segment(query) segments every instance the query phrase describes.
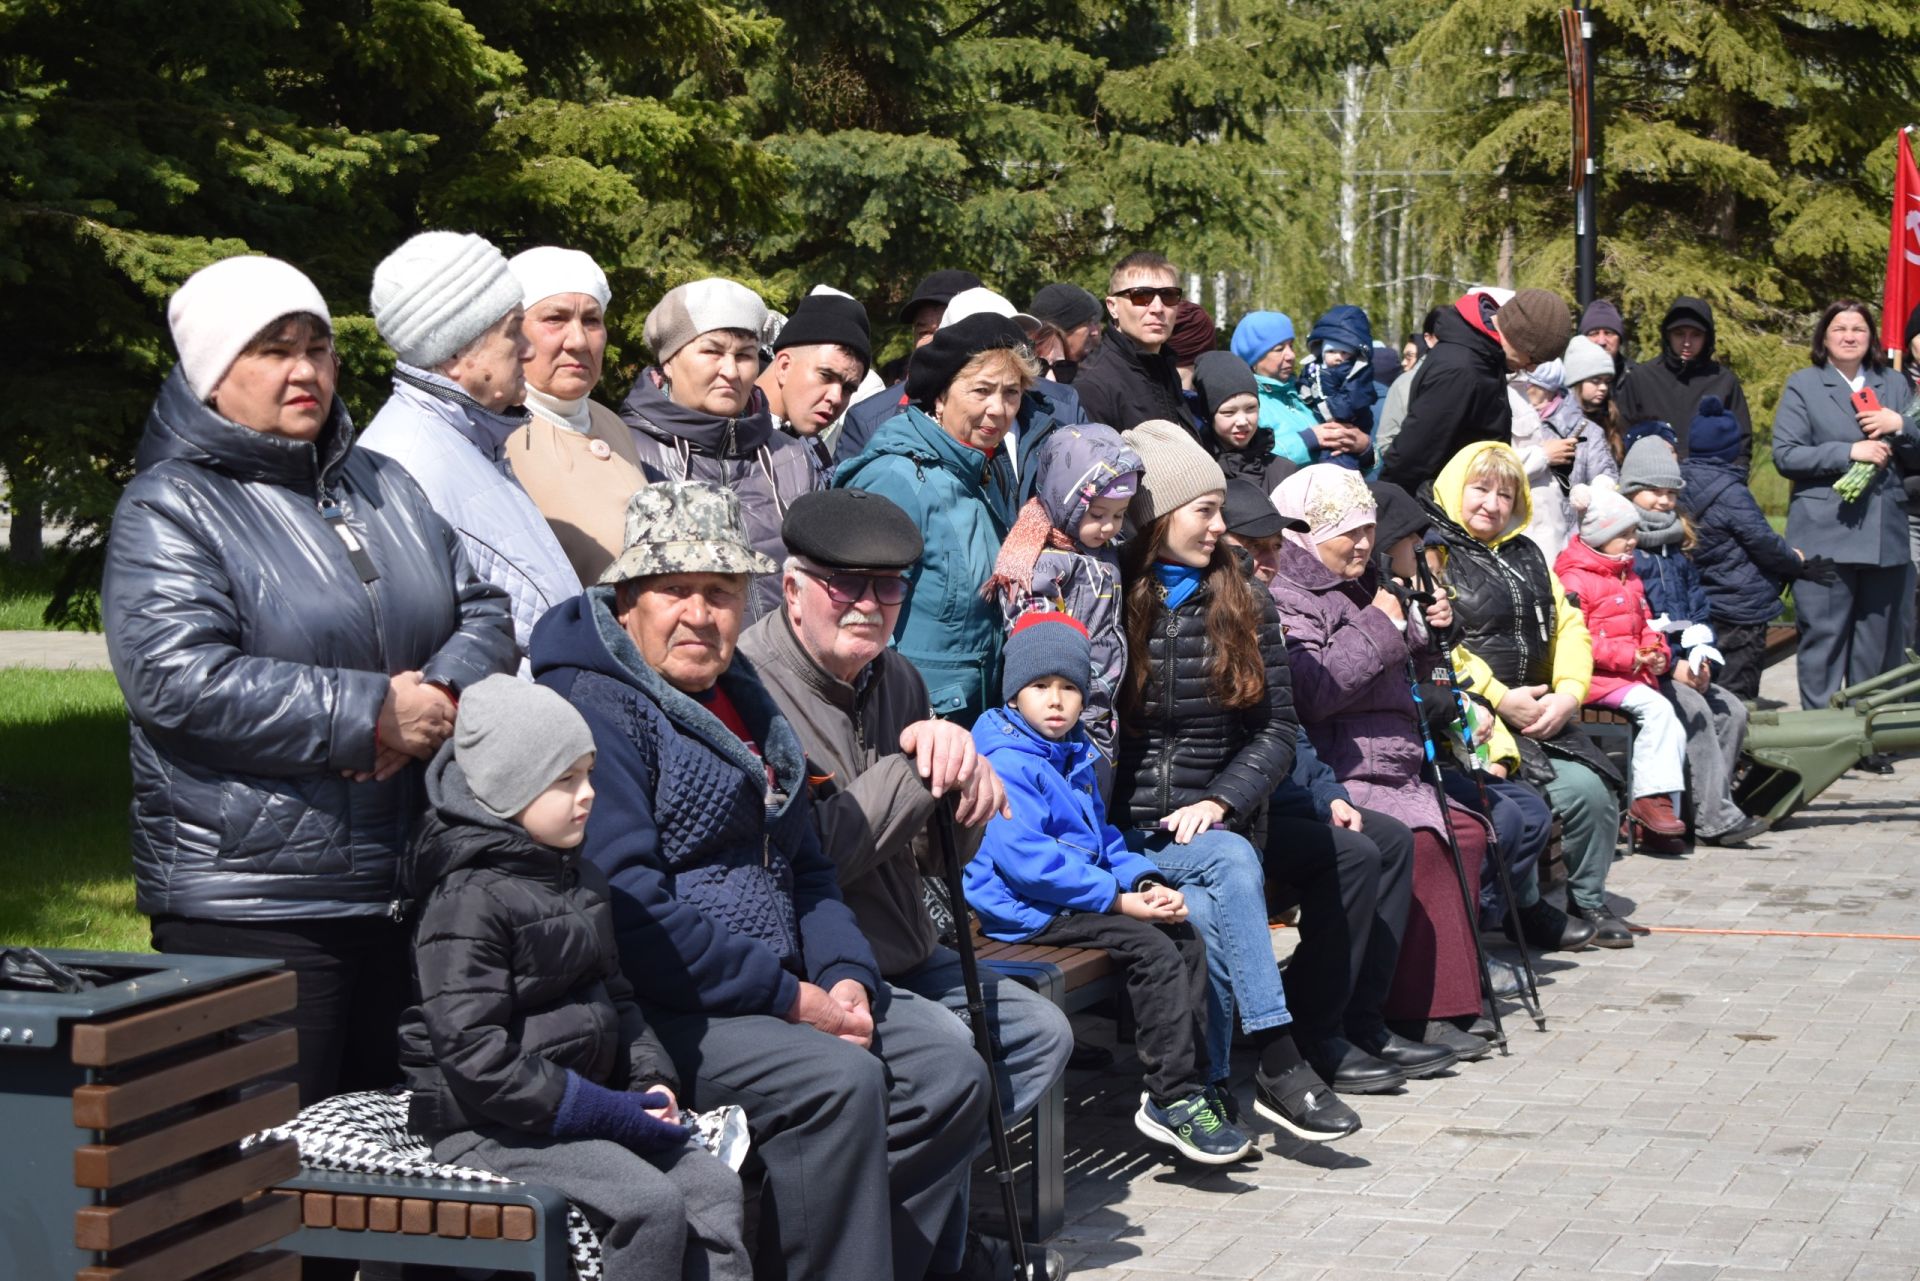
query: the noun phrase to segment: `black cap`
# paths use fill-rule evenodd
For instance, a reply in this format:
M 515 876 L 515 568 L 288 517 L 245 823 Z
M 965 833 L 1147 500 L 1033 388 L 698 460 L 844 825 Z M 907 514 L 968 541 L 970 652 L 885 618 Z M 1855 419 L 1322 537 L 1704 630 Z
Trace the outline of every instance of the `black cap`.
M 802 299 L 784 325 L 772 348 L 776 353 L 787 348 L 825 344 L 835 344 L 850 350 L 861 359 L 863 366 L 871 367 L 871 344 L 868 320 L 864 307 L 855 299 L 835 294 L 809 294 Z
M 1375 547 L 1384 552 L 1408 535 L 1423 535 L 1431 526 L 1431 519 L 1424 508 L 1403 488 L 1393 483 L 1376 481 L 1368 484 L 1376 505 L 1376 524 Z
M 1279 513 L 1268 495 L 1252 482 L 1239 477 L 1228 478 L 1222 513 L 1229 533 L 1242 538 L 1266 538 L 1278 535 L 1290 527 L 1303 530 L 1307 528 L 1304 522 L 1288 520 Z
M 1027 311 L 1036 318 L 1063 331 L 1071 330 L 1101 317 L 1104 313 L 1102 301 L 1087 290 L 1076 285 L 1057 282 L 1045 285 L 1037 291 Z
M 956 269 L 943 269 L 930 274 L 919 282 L 912 297 L 901 306 L 897 319 L 903 324 L 911 323 L 913 312 L 925 303 L 937 303 L 944 307 L 957 294 L 967 289 L 981 287 L 983 283 L 977 275 L 968 271 Z
M 934 402 L 972 357 L 986 351 L 1027 346 L 1028 340 L 1022 328 L 1010 319 L 990 313 L 977 313 L 938 330 L 933 338 L 914 352 L 910 363 L 906 389 L 909 401 L 929 413 Z
M 1205 435 L 1211 435 L 1212 420 L 1221 405 L 1239 395 L 1259 396 L 1259 386 L 1251 369 L 1240 357 L 1229 351 L 1211 351 L 1199 356 L 1194 366 L 1193 389 L 1200 401 L 1207 431 Z
M 919 561 L 924 549 L 923 537 L 908 515 L 892 501 L 878 494 L 858 489 L 831 489 L 805 493 L 790 504 L 780 531 L 788 552 L 834 569 L 905 571 Z

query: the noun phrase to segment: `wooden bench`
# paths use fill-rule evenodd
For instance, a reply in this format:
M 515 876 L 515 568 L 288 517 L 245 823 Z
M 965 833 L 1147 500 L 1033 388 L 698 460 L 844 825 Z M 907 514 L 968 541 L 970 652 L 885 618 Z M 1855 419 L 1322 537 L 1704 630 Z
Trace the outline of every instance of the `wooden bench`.
M 1771 666 L 1797 654 L 1799 635 L 1797 627 L 1782 625 L 1767 627 L 1761 664 L 1763 668 Z
M 300 1227 L 288 1244 L 301 1256 L 526 1273 L 540 1281 L 566 1281 L 571 1274 L 567 1200 L 556 1190 L 536 1184 L 495 1184 L 396 1176 L 366 1175 L 305 1169 L 281 1186 L 300 1198 Z
M 1633 722 L 1626 714 L 1610 709 L 1583 705 L 1580 716 L 1581 726 L 1609 758 L 1617 761 L 1625 781 L 1627 795 L 1631 799 L 1633 781 L 1632 766 Z M 1633 853 L 1637 847 L 1634 823 L 1627 821 L 1622 828 L 1628 854 Z

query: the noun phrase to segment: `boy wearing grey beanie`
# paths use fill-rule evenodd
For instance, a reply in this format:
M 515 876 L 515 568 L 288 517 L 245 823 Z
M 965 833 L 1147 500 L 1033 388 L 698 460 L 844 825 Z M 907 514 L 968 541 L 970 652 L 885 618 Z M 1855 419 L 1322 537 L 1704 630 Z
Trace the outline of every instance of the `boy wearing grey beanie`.
M 496 674 L 464 692 L 453 732 L 427 770 L 429 811 L 404 868 L 407 891 L 423 901 L 414 934 L 415 1003 L 399 1028 L 412 1129 L 426 1138 L 439 1161 L 479 1167 L 512 1179 L 545 1183 L 613 1221 L 602 1239 L 604 1275 L 611 1281 L 697 1276 L 749 1281 L 752 1267 L 744 1244 L 740 1184 L 733 1170 L 699 1145 L 677 1101 L 675 1069 L 621 974 L 605 874 L 579 855 L 594 794 L 589 778 L 596 748 L 580 712 L 552 690 Z

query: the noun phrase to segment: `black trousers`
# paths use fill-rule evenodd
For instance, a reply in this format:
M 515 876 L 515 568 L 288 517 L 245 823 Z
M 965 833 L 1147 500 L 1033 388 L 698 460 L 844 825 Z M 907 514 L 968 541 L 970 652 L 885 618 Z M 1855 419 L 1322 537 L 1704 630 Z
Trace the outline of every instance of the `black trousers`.
M 1713 675 L 1713 681 L 1741 699 L 1752 702 L 1758 698 L 1762 673 L 1767 625 L 1763 624 L 1717 624 L 1715 628 L 1715 642 L 1724 659 L 1723 667 Z
M 1209 1074 L 1205 1044 L 1205 1024 L 1208 984 L 1205 943 L 1189 924 L 1160 925 L 1120 915 L 1076 912 L 1062 915 L 1026 941 L 1042 946 L 1102 948 L 1120 957 L 1136 1025 L 1136 1051 L 1146 1069 L 1143 1084 L 1155 1105 L 1169 1106 L 1202 1090 Z
M 1380 812 L 1362 809 L 1362 832 L 1354 833 L 1314 819 L 1269 816 L 1265 860 L 1266 877 L 1294 888 L 1300 901 L 1300 941 L 1284 973 L 1284 986 L 1297 1040 L 1305 1046 L 1333 1035 L 1368 1035 L 1382 1028 L 1381 1009 L 1393 980 L 1412 897 L 1413 833 L 1403 824 Z

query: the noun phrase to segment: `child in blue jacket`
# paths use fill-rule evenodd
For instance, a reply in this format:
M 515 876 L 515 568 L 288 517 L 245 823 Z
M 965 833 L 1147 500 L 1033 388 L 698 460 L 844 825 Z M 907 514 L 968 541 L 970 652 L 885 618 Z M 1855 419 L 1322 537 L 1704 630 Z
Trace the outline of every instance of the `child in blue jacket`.
M 1248 1157 L 1254 1144 L 1224 1116 L 1221 1103 L 1208 1089 L 1204 1026 L 1208 984 L 1204 943 L 1187 921 L 1184 898 L 1146 857 L 1128 850 L 1119 832 L 1106 822 L 1095 779 L 1096 749 L 1079 721 L 1092 666 L 1086 628 L 1066 614 L 1035 612 L 1018 619 L 1004 651 L 1003 690 L 1008 706 L 986 712 L 973 727 L 976 744 L 1004 782 L 1012 818 L 991 821 L 963 879 L 966 896 L 987 936 L 1004 941 L 1107 949 L 1122 963 L 1137 1024 L 1136 1051 L 1146 1069 L 1143 1099 L 1133 1121 L 1142 1134 L 1201 1164 L 1221 1165 Z
M 1300 389 L 1303 401 L 1323 422 L 1343 424 L 1369 439 L 1362 452 L 1335 452 L 1317 460 L 1363 471 L 1371 470 L 1374 460 L 1370 439 L 1374 430 L 1373 407 L 1378 395 L 1371 366 L 1372 334 L 1365 312 L 1357 306 L 1342 304 L 1331 309 L 1317 320 L 1308 338 L 1310 358 L 1301 372 Z

